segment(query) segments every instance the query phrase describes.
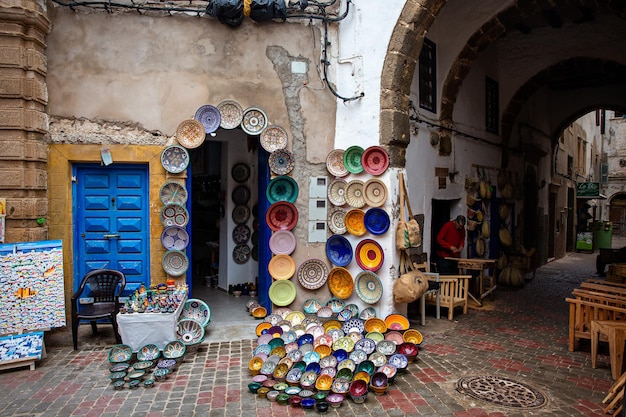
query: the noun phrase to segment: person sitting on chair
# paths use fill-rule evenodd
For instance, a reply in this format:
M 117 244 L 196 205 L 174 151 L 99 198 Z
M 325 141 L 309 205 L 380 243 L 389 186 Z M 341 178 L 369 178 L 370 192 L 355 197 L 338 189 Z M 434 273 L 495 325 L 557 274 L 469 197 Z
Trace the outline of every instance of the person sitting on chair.
M 466 223 L 466 218 L 460 214 L 454 219 L 446 222 L 437 235 L 436 238 L 437 249 L 436 249 L 438 272 L 443 275 L 455 275 L 459 274 L 457 262 L 445 258 L 450 257 L 459 258 L 464 247 L 465 237 L 466 236 L 464 227 Z

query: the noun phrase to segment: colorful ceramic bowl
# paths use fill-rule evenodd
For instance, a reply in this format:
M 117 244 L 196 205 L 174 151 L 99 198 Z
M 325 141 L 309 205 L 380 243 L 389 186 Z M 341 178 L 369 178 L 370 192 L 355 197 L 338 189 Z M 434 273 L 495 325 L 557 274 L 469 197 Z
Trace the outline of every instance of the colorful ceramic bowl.
M 163 357 L 166 359 L 180 359 L 185 355 L 186 351 L 186 346 L 183 342 L 179 341 L 173 341 L 166 344 L 163 349 Z
M 385 318 L 385 322 L 387 325 L 388 329 L 393 330 L 407 330 L 409 327 L 409 320 L 404 316 L 400 314 L 390 314 Z
M 368 173 L 372 175 L 381 175 L 388 168 L 389 162 L 389 157 L 385 149 L 379 146 L 370 146 L 363 151 L 362 158 L 361 162 L 364 170 Z
M 339 266 L 334 268 L 329 272 L 328 281 L 328 286 L 331 293 L 336 297 L 342 299 L 346 299 L 350 297 L 354 290 L 354 282 L 352 276 L 349 271 L 345 268 Z M 353 313 L 349 310 L 346 311 L 350 318 Z
M 123 344 L 119 344 L 111 347 L 108 354 L 108 359 L 110 363 L 115 363 L 128 362 L 132 357 L 133 352 L 131 347 L 127 345 Z
M 423 335 L 417 330 L 413 329 L 409 329 L 405 331 L 404 330 L 403 337 L 404 341 L 413 343 L 417 345 L 421 344 L 423 340 Z
M 387 232 L 389 228 L 390 224 L 390 220 L 389 216 L 385 210 L 378 208 L 374 207 L 366 211 L 364 217 L 364 223 L 366 230 L 375 235 L 381 235 Z
M 376 272 L 381 268 L 384 261 L 384 253 L 382 247 L 375 240 L 369 239 L 363 239 L 357 246 L 355 250 L 355 257 L 358 264 L 362 269 Z
M 365 321 L 365 325 L 364 325 L 366 332 L 375 332 L 384 333 L 387 331 L 387 327 L 385 323 L 382 319 L 374 317 L 370 317 Z
M 205 327 L 209 324 L 211 316 L 211 312 L 210 308 L 207 303 L 202 300 L 193 298 L 195 299 L 188 299 L 185 303 L 181 312 L 180 319 L 193 319 L 200 322 L 203 327 Z
M 193 319 L 183 318 L 178 321 L 176 333 L 178 338 L 186 345 L 191 345 L 199 343 L 203 341 L 205 334 L 204 328 L 201 323 Z
M 357 294 L 360 299 L 369 304 L 376 304 L 380 299 L 382 295 L 383 289 L 382 283 L 379 277 L 374 272 L 368 271 L 363 271 L 356 276 L 355 283 L 355 289 Z
M 284 255 L 277 255 L 273 256 L 269 262 L 268 267 L 268 271 L 272 277 L 276 280 L 286 280 L 291 278 L 294 274 L 296 270 L 296 265 L 295 261 L 291 256 L 282 254 Z
M 278 230 L 271 235 L 269 242 L 269 247 L 273 254 L 278 255 L 289 255 L 295 250 L 296 246 L 296 240 L 295 236 L 291 231 L 285 230 Z
M 353 255 L 352 247 L 348 239 L 340 235 L 331 235 L 327 240 L 325 248 L 326 254 L 330 262 L 335 265 L 341 267 L 345 267 L 352 261 Z
M 345 193 L 346 197 L 346 201 L 351 207 L 358 208 L 362 208 L 366 203 L 364 192 L 364 185 L 363 181 L 357 180 L 353 180 L 347 183 Z
M 270 204 L 280 201 L 286 201 L 292 203 L 296 201 L 299 191 L 298 185 L 292 177 L 283 175 L 276 177 L 270 181 L 266 190 L 266 197 Z
M 364 211 L 359 209 L 352 209 L 347 212 L 344 220 L 347 231 L 351 234 L 355 236 L 361 236 L 365 234 L 367 230 L 364 224 Z
M 266 222 L 272 231 L 285 230 L 291 230 L 298 223 L 298 210 L 293 204 L 287 201 L 279 201 L 272 204 L 268 209 L 266 215 Z
M 348 148 L 344 151 L 343 158 L 344 167 L 346 168 L 349 173 L 356 174 L 363 172 L 362 157 L 364 150 L 362 147 L 354 145 Z
M 273 282 L 269 289 L 269 297 L 272 302 L 276 305 L 281 306 L 286 306 L 290 304 L 295 300 L 296 296 L 296 290 L 295 286 L 292 281 L 288 280 L 279 280 Z

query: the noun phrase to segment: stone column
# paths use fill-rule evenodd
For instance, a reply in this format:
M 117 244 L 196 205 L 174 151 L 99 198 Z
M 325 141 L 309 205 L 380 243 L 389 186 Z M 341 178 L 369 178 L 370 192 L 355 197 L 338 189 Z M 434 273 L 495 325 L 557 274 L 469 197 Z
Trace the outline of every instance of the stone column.
M 31 0 L 0 0 L 0 197 L 7 198 L 5 243 L 47 240 L 47 226 L 38 224 L 37 219 L 47 217 L 48 211 L 46 166 L 47 160 L 47 148 L 46 137 L 49 128 L 46 107 L 48 100 L 46 81 L 47 65 L 45 38 L 51 27 L 44 3 Z

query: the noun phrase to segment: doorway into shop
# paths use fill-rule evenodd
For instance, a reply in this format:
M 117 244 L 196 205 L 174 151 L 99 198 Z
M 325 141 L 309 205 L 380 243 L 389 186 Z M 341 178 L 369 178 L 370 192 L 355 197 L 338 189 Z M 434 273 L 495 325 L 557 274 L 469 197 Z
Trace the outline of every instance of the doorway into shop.
M 451 200 L 439 200 L 433 199 L 432 202 L 431 231 L 430 263 L 431 271 L 437 271 L 437 267 L 435 261 L 436 257 L 435 252 L 437 248 L 436 237 L 438 233 L 446 222 L 450 220 L 451 204 Z

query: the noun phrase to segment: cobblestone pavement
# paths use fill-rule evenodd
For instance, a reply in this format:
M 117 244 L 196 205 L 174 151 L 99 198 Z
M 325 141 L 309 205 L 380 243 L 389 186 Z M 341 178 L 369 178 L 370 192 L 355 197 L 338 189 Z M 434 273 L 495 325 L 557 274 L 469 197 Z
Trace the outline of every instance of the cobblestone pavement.
M 465 315 L 457 311 L 454 323 L 445 319 L 437 320 L 429 313 L 426 327 L 412 321 L 412 326 L 423 333 L 424 341 L 417 360 L 408 366 L 408 372 L 398 375 L 386 394 L 377 397 L 370 392 L 364 404 L 356 404 L 347 398 L 338 410 L 331 408 L 327 416 L 452 416 L 458 417 L 543 416 L 603 416 L 601 402 L 613 383 L 605 350 L 601 352 L 598 369 L 591 369 L 589 350 L 585 345 L 575 352 L 567 352 L 568 304 L 563 300 L 582 280 L 594 276 L 595 255 L 573 253 L 538 269 L 536 277 L 520 289 L 499 287 L 483 308 L 473 308 Z M 47 358 L 39 362 L 33 372 L 24 368 L 0 372 L 0 416 L 125 416 L 129 417 L 190 416 L 296 416 L 317 415 L 318 411 L 286 406 L 260 398 L 248 391 L 250 376 L 247 367 L 255 343 L 252 339 L 202 345 L 197 353 L 185 357 L 184 363 L 164 382 L 156 382 L 155 388 L 115 391 L 108 380 L 107 346 L 92 346 L 75 352 L 68 346 L 49 346 Z M 544 406 L 531 409 L 508 407 L 469 397 L 456 391 L 457 381 L 463 377 L 476 375 L 505 377 L 526 384 L 545 395 L 548 400 Z

